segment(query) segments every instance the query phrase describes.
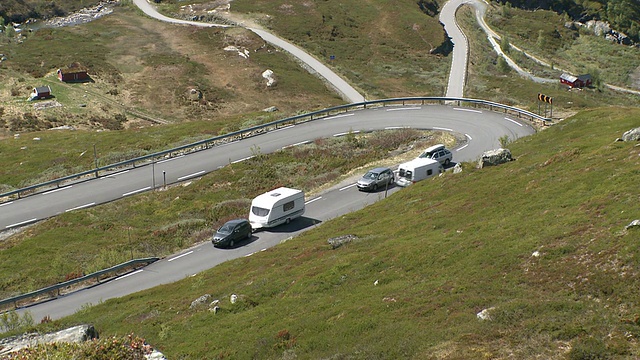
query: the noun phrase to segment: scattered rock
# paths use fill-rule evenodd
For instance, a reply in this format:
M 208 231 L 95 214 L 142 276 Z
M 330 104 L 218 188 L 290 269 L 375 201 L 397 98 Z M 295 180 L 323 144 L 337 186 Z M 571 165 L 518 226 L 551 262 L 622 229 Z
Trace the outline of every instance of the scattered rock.
M 206 294 L 201 296 L 192 302 L 190 306 L 190 309 L 193 309 L 202 305 L 210 301 L 211 296 L 210 294 Z
M 56 332 L 45 334 L 30 333 L 18 336 L 10 337 L 0 340 L 0 355 L 3 355 L 18 351 L 24 348 L 35 346 L 39 344 L 63 342 L 70 343 L 78 343 L 93 339 L 99 338 L 99 335 L 96 329 L 91 325 L 80 325 L 73 327 Z
M 493 307 L 489 307 L 491 308 L 485 309 L 483 310 L 478 313 L 477 314 L 477 318 L 480 320 L 491 320 L 490 312 L 494 310 L 495 308 Z
M 620 141 L 640 141 L 640 127 L 633 129 L 627 131 L 623 134 L 621 139 L 617 139 Z
M 460 164 L 461 163 L 456 163 L 456 164 L 453 169 L 453 173 L 456 174 L 460 173 L 462 172 L 462 168 Z
M 540 256 L 540 252 L 538 251 L 534 251 L 531 256 L 536 258 Z
M 240 56 L 246 59 L 248 58 L 250 53 L 249 50 L 245 49 L 241 49 L 235 46 L 231 45 L 224 48 L 225 51 L 235 52 Z
M 278 108 L 276 106 L 273 106 L 263 109 L 263 112 L 274 112 L 278 111 Z
M 512 161 L 513 161 L 510 151 L 507 149 L 500 148 L 498 149 L 490 150 L 483 153 L 482 157 L 479 161 L 478 166 L 480 168 L 487 166 L 494 166 Z
M 634 220 L 625 227 L 625 230 L 627 230 L 633 227 L 640 227 L 640 220 L 636 219 L 637 220 Z
M 113 12 L 113 8 L 106 5 L 116 4 L 118 0 L 105 0 L 92 7 L 84 8 L 68 16 L 62 17 L 56 17 L 45 22 L 45 26 L 52 27 L 60 27 L 69 26 L 86 23 L 112 13 Z
M 235 304 L 237 302 L 237 298 L 238 298 L 236 294 L 232 294 L 230 297 L 230 300 L 231 304 Z
M 197 101 L 201 99 L 202 99 L 203 96 L 201 91 L 197 89 L 193 88 L 192 88 L 187 91 L 187 96 L 189 100 L 193 101 Z
M 51 130 L 76 130 L 76 128 L 72 126 L 68 125 L 64 125 L 56 127 L 55 127 L 48 129 Z
M 262 73 L 262 77 L 266 79 L 267 81 L 266 87 L 271 87 L 275 86 L 277 82 L 274 76 L 274 74 L 272 70 L 268 69 Z
M 353 241 L 357 239 L 357 236 L 353 235 L 345 235 L 341 236 L 328 239 L 329 244 L 332 246 L 332 249 L 335 249 L 345 244 Z

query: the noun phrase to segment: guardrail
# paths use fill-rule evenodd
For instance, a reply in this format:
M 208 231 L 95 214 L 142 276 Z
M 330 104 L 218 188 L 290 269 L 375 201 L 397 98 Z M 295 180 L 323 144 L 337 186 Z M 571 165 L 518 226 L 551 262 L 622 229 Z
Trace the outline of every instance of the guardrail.
M 100 277 L 104 275 L 115 273 L 123 269 L 143 264 L 150 264 L 160 259 L 156 257 L 151 257 L 149 258 L 135 259 L 124 263 L 77 278 L 44 288 L 38 290 L 2 300 L 0 300 L 0 311 L 9 304 L 13 304 L 14 309 L 18 307 L 18 302 L 26 299 L 30 299 L 45 294 L 49 294 L 53 299 L 60 295 L 60 289 L 67 287 L 96 278 L 98 283 L 100 283 Z
M 173 156 L 207 149 L 219 145 L 274 130 L 284 126 L 322 119 L 337 113 L 353 111 L 375 107 L 382 107 L 394 105 L 404 105 L 434 103 L 462 106 L 462 105 L 487 108 L 491 111 L 501 110 L 532 121 L 537 121 L 543 124 L 547 124 L 552 120 L 539 115 L 522 109 L 488 101 L 475 99 L 443 97 L 407 97 L 376 100 L 348 104 L 315 111 L 240 130 L 224 135 L 214 137 L 189 144 L 116 163 L 104 166 L 15 190 L 0 194 L 0 203 L 30 195 L 54 188 L 58 188 L 65 184 L 84 181 L 100 177 L 100 174 L 107 174 L 146 164 L 153 161 L 167 159 Z

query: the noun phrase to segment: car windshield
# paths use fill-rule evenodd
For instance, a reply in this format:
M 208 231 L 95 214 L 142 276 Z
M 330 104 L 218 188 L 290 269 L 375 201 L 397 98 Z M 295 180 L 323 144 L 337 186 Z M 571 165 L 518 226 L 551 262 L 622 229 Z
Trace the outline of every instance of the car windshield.
M 270 210 L 268 209 L 253 206 L 251 210 L 254 215 L 263 217 L 268 215 Z
M 378 175 L 378 173 L 371 172 L 367 172 L 363 177 L 365 179 L 377 179 Z
M 217 232 L 227 234 L 232 232 L 233 228 L 233 225 L 227 224 L 225 224 L 217 230 L 219 231 Z

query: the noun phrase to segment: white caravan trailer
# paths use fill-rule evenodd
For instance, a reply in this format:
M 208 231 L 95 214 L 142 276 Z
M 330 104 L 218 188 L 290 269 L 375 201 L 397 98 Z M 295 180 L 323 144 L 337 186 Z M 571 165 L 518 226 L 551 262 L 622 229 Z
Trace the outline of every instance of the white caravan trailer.
M 442 165 L 436 160 L 425 158 L 417 158 L 399 165 L 395 183 L 399 186 L 407 186 L 418 181 L 438 175 L 444 171 Z
M 249 218 L 252 228 L 256 229 L 266 227 L 273 227 L 284 223 L 288 223 L 292 220 L 303 215 L 305 210 L 305 200 L 303 191 L 284 187 L 280 187 L 260 195 L 253 199 L 250 211 Z

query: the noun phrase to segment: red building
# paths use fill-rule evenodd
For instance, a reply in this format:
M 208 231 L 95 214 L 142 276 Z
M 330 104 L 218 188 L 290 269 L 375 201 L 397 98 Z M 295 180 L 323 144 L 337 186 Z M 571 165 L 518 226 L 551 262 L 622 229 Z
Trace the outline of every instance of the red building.
M 581 88 L 587 86 L 591 86 L 592 82 L 591 75 L 587 74 L 576 76 L 564 73 L 560 77 L 560 82 L 573 88 Z
M 49 86 L 42 86 L 38 87 L 35 87 L 29 97 L 29 100 L 33 100 L 46 99 L 50 97 L 51 97 L 51 90 Z
M 73 64 L 70 66 L 65 68 L 61 68 L 57 70 L 58 77 L 60 81 L 67 82 L 79 82 L 88 81 L 89 77 L 86 69 L 78 64 Z

